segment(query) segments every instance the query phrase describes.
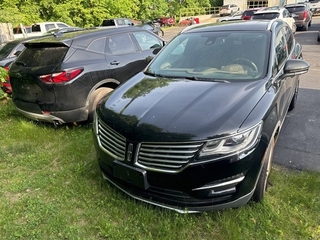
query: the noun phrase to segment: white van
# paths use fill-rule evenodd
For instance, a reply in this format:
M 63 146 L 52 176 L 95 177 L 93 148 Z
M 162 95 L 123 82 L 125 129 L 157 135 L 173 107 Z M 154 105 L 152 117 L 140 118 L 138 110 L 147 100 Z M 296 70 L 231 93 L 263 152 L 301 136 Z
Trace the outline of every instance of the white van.
M 41 23 L 36 23 L 31 26 L 31 32 L 28 32 L 26 31 L 22 33 L 18 34 L 14 34 L 14 38 L 16 39 L 19 38 L 23 38 L 35 36 L 42 36 L 43 34 L 44 33 L 51 29 L 55 28 L 70 27 L 68 24 L 61 22 L 39 22 Z

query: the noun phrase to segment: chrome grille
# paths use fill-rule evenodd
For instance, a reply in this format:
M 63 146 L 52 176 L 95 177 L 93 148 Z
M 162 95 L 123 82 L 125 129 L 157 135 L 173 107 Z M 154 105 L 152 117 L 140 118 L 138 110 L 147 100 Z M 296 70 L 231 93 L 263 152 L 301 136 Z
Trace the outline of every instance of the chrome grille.
M 126 140 L 124 137 L 113 130 L 109 127 L 104 124 L 98 118 L 97 128 L 98 126 L 98 133 L 97 135 L 100 148 L 107 153 L 116 159 L 122 161 L 124 161 L 125 156 Z
M 172 173 L 181 171 L 184 167 L 188 165 L 190 161 L 195 155 L 203 143 L 200 142 L 196 143 L 192 142 L 190 143 L 141 143 L 139 150 L 138 158 L 136 164 L 141 167 L 147 169 L 156 171 L 167 172 L 172 172 Z

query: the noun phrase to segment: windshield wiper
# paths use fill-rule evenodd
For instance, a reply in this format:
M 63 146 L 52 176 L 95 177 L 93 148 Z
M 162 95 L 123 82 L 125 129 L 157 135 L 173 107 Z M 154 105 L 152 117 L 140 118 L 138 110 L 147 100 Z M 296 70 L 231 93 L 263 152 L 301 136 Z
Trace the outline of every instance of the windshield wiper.
M 153 76 L 155 77 L 172 78 L 181 79 L 185 79 L 197 81 L 202 81 L 217 82 L 226 83 L 230 83 L 229 81 L 220 79 L 208 78 L 201 78 L 194 76 L 175 76 L 165 75 L 153 73 L 147 72 L 143 72 L 147 75 Z
M 226 83 L 230 83 L 229 81 L 221 79 L 207 78 L 200 78 L 193 76 L 189 76 L 191 77 L 183 77 L 190 80 L 201 81 L 217 82 Z

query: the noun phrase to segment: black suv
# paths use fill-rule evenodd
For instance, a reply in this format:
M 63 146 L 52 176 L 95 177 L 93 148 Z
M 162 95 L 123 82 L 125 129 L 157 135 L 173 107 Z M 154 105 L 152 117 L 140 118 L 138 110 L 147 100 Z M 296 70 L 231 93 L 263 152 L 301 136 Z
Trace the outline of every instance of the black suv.
M 164 47 L 143 72 L 136 75 L 101 101 L 97 107 L 93 128 L 94 140 L 98 160 L 103 176 L 114 185 L 132 197 L 159 206 L 183 212 L 196 212 L 244 205 L 251 199 L 260 202 L 266 192 L 268 178 L 271 168 L 274 147 L 288 110 L 293 110 L 296 103 L 299 86 L 299 75 L 306 73 L 310 65 L 302 59 L 301 45 L 296 41 L 289 25 L 280 19 L 275 19 L 270 21 L 247 21 L 201 25 L 187 28 Z
M 34 120 L 52 122 L 56 124 L 76 122 L 91 121 L 93 111 L 100 98 L 143 69 L 164 45 L 165 41 L 147 30 L 138 27 L 122 28 L 93 29 L 54 35 L 25 43 L 25 49 L 11 66 L 9 70 L 9 74 L 13 92 L 12 97 L 16 108 L 27 117 Z

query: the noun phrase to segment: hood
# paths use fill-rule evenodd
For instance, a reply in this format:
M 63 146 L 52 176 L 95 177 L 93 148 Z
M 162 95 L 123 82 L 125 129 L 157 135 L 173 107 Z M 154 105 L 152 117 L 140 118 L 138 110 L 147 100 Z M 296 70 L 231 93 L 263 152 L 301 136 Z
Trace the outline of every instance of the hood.
M 141 73 L 117 88 L 100 106 L 97 111 L 100 118 L 110 127 L 131 141 L 188 141 L 203 140 L 219 136 L 223 136 L 235 133 L 265 93 L 265 81 L 229 83 L 197 81 L 176 79 L 150 78 Z

